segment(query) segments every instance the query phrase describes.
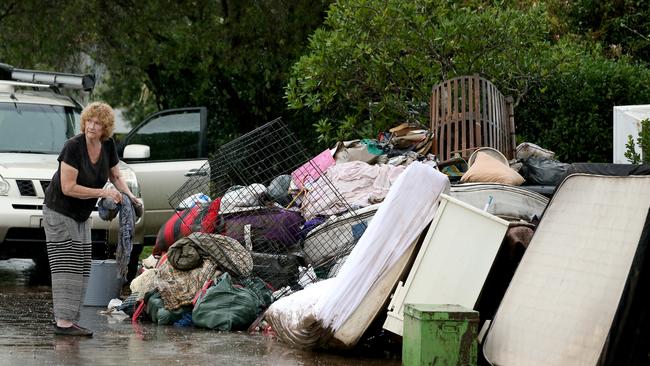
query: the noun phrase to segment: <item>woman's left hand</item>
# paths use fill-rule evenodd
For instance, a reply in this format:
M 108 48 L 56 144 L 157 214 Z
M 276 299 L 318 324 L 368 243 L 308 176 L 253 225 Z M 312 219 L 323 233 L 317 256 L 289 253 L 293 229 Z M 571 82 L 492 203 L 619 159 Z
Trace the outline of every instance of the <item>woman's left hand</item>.
M 133 205 L 138 206 L 142 206 L 142 201 L 138 198 L 132 195 L 129 197 Z

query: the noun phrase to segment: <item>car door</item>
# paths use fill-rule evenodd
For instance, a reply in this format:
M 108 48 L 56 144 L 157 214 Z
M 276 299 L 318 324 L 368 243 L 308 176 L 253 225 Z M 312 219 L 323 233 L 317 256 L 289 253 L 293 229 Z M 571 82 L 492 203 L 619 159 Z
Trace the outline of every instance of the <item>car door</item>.
M 120 156 L 135 172 L 140 185 L 145 208 L 144 221 L 145 243 L 151 244 L 160 228 L 171 216 L 175 209 L 170 203 L 170 198 L 187 180 L 191 176 L 197 173 L 207 160 L 207 143 L 206 139 L 207 117 L 207 109 L 203 107 L 166 110 L 159 112 L 149 117 L 123 138 L 120 144 Z M 150 153 L 132 154 L 131 151 L 146 151 L 147 146 Z

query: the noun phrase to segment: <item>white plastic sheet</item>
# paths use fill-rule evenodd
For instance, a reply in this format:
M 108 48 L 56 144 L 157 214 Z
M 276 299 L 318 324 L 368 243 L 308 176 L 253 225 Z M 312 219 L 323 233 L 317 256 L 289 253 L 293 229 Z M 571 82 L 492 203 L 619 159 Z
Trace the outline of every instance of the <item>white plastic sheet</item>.
M 265 314 L 265 318 L 270 324 L 272 329 L 280 339 L 289 344 L 299 348 L 313 348 L 318 344 L 321 334 L 322 327 L 320 323 L 317 319 L 317 311 L 316 306 L 323 291 L 329 291 L 331 286 L 335 284 L 330 279 L 311 284 L 302 290 L 281 298 L 273 303 L 268 309 Z

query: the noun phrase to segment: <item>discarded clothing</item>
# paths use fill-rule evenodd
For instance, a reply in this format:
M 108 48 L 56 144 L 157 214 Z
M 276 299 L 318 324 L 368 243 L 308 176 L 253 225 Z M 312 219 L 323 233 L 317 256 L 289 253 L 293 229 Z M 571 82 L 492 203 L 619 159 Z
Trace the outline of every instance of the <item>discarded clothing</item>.
M 136 277 L 131 281 L 130 288 L 132 293 L 136 293 L 140 294 L 140 299 L 144 297 L 144 294 L 151 291 L 155 289 L 155 284 L 156 272 L 159 270 L 156 268 L 146 270 Z
M 356 208 L 364 207 L 383 201 L 392 185 L 401 173 L 405 170 L 405 166 L 377 165 L 371 165 L 358 161 L 354 161 L 335 165 L 329 168 L 325 174 L 328 179 L 320 179 L 307 186 L 307 193 L 302 202 L 301 210 L 305 219 L 309 220 L 319 215 L 331 216 L 346 211 L 351 207 Z M 338 191 L 339 195 L 334 190 Z
M 118 276 L 124 280 L 126 280 L 128 270 L 128 266 L 133 245 L 132 240 L 134 235 L 135 225 L 135 214 L 133 206 L 130 199 L 126 194 L 122 193 L 122 203 L 118 206 L 120 207 L 119 220 L 119 233 L 116 251 L 116 261 L 118 265 Z
M 252 209 L 259 208 L 260 206 L 264 206 L 266 190 L 268 189 L 262 184 L 257 183 L 247 186 L 233 186 L 222 196 L 219 214 L 224 214 L 245 211 Z
M 182 271 L 174 269 L 168 262 L 164 263 L 158 270 L 155 282 L 156 287 L 160 293 L 161 298 L 163 299 L 165 308 L 169 310 L 174 310 L 186 305 L 191 305 L 195 295 L 202 287 L 204 283 L 217 274 L 217 264 L 209 260 L 205 260 L 202 266 L 189 271 Z
M 100 218 L 106 221 L 112 221 L 119 213 L 119 229 L 117 246 L 116 251 L 116 261 L 118 265 L 118 278 L 126 280 L 128 270 L 128 266 L 133 245 L 132 240 L 134 235 L 135 225 L 136 209 L 130 199 L 126 194 L 122 193 L 122 203 L 118 204 L 112 198 L 101 198 L 98 202 L 98 211 Z M 143 206 L 139 205 L 141 211 Z
M 177 270 L 189 271 L 202 265 L 203 259 L 207 254 L 191 240 L 178 239 L 167 251 L 168 262 Z
M 335 164 L 335 163 L 331 150 L 327 149 L 297 169 L 291 174 L 293 182 L 300 190 L 307 184 L 312 182 L 317 179 L 332 166 Z
M 276 253 L 283 253 L 298 243 L 300 238 L 300 229 L 304 222 L 300 212 L 299 212 L 276 207 L 272 208 L 264 208 L 257 210 L 225 215 L 222 216 L 224 227 L 223 235 L 236 239 L 239 243 L 250 243 L 253 251 Z
M 304 223 L 304 224 L 300 232 L 300 236 L 302 240 L 303 239 L 314 229 L 326 221 L 327 219 L 326 217 L 318 216 Z
M 173 323 L 173 326 L 178 327 L 184 328 L 187 327 L 191 327 L 194 325 L 192 319 L 192 313 L 188 311 L 188 312 L 184 313 L 180 319 Z
M 220 209 L 221 202 L 221 198 L 218 198 L 209 203 L 195 205 L 190 208 L 174 213 L 160 229 L 159 229 L 154 247 L 152 253 L 155 256 L 159 256 L 166 252 L 172 244 L 193 232 L 200 232 L 213 233 L 217 231 L 219 226 L 218 213 Z
M 145 294 L 146 312 L 154 323 L 160 325 L 169 325 L 183 318 L 184 314 L 191 313 L 192 307 L 188 306 L 181 307 L 174 310 L 170 310 L 166 307 L 167 305 L 161 295 L 158 291 L 156 291 Z
M 98 209 L 98 213 L 101 219 L 107 221 L 111 221 L 117 216 L 119 212 L 119 208 L 117 203 L 111 198 L 102 198 L 97 202 Z
M 189 249 L 172 257 L 167 257 L 171 261 L 177 261 L 171 265 L 177 268 L 176 266 L 188 268 L 192 262 L 199 263 L 204 259 L 208 259 L 217 264 L 221 270 L 231 272 L 234 276 L 246 277 L 250 275 L 253 268 L 253 262 L 250 252 L 245 248 L 235 239 L 226 236 L 215 234 L 195 232 L 184 238 L 179 239 L 172 247 L 183 247 L 188 246 L 194 250 Z M 181 254 L 188 256 L 181 258 Z
M 268 187 L 267 186 L 266 194 L 270 199 L 284 207 L 290 204 L 291 198 L 288 193 L 290 185 L 292 179 L 290 175 L 280 175 L 272 180 Z

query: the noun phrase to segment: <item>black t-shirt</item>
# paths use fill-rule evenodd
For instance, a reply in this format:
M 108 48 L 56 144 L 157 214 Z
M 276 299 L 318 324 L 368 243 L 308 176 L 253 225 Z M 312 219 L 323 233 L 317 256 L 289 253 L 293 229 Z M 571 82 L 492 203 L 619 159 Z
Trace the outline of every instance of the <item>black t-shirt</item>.
M 88 219 L 96 204 L 98 198 L 81 199 L 64 195 L 62 191 L 60 178 L 62 161 L 78 170 L 77 184 L 92 188 L 102 188 L 108 180 L 110 168 L 118 164 L 119 160 L 114 141 L 110 138 L 102 142 L 102 147 L 99 158 L 95 165 L 91 163 L 84 134 L 80 134 L 69 139 L 65 144 L 58 158 L 59 167 L 45 193 L 45 203 L 48 208 L 81 222 Z

